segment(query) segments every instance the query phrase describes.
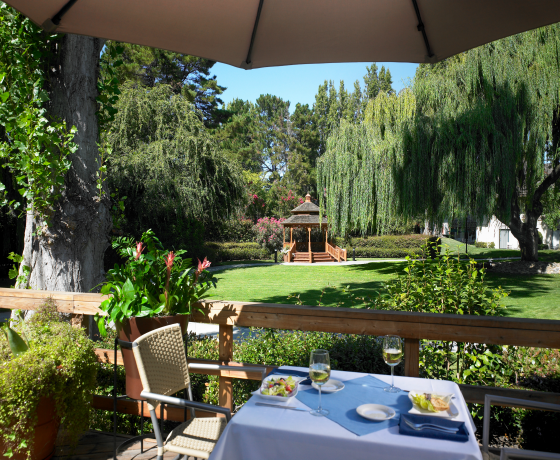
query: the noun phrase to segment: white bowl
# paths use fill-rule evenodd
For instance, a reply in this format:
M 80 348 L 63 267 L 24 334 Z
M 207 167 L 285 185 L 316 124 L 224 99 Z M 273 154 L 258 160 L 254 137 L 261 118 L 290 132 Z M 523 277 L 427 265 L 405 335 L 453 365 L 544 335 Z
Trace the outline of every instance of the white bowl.
M 261 393 L 263 389 L 267 388 L 267 384 L 269 380 L 282 378 L 287 379 L 290 375 L 271 375 L 262 380 L 261 388 L 252 394 L 256 394 L 262 398 L 279 402 L 289 402 L 292 398 L 296 396 L 298 392 L 299 382 L 301 378 L 297 376 L 291 376 L 295 383 L 293 391 L 289 395 L 285 397 L 277 395 L 266 395 Z
M 359 415 L 367 419 L 374 421 L 381 421 L 388 420 L 395 417 L 396 413 L 393 409 L 387 406 L 382 405 L 378 404 L 366 404 L 359 406 L 356 410 Z

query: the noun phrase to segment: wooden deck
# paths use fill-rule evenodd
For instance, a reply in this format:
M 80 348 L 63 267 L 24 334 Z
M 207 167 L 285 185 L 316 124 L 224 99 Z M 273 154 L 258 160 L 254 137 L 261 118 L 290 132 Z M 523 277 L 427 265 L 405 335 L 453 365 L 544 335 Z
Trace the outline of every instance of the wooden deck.
M 64 444 L 64 439 L 59 436 L 59 445 L 52 460 L 113 460 L 113 435 L 110 433 L 101 432 L 90 430 L 82 436 L 76 449 L 72 453 L 68 446 Z M 119 454 L 119 460 L 149 460 L 157 458 L 155 444 L 154 440 L 148 439 L 144 441 L 144 453 L 140 453 L 140 441 L 132 445 L 125 451 Z M 131 436 L 117 435 L 117 446 L 123 442 L 130 438 Z M 163 456 L 165 460 L 172 459 L 178 454 L 174 453 L 167 453 Z M 189 460 L 193 459 L 189 456 Z

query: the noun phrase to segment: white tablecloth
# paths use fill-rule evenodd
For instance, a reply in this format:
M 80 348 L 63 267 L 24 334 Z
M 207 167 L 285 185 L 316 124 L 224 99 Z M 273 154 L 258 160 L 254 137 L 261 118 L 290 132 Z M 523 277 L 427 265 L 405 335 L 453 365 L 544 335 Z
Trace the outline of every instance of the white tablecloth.
M 430 392 L 452 393 L 456 395 L 454 402 L 459 411 L 459 416 L 453 420 L 465 421 L 469 431 L 469 441 L 465 443 L 400 435 L 398 425 L 363 436 L 357 436 L 336 423 L 324 417 L 316 417 L 304 412 L 255 406 L 255 402 L 264 400 L 254 395 L 238 412 L 229 423 L 210 457 L 211 460 L 357 460 L 361 459 L 392 460 L 482 460 L 481 454 L 474 433 L 475 428 L 459 388 L 454 382 L 403 377 L 395 377 L 395 385 L 403 389 Z M 367 374 L 337 371 L 332 371 L 331 378 L 343 381 L 362 377 Z M 290 403 L 291 406 L 308 408 L 295 397 Z M 379 379 L 390 384 L 390 375 L 374 375 Z M 382 401 L 364 401 L 364 403 L 382 403 Z M 291 369 L 306 370 L 301 367 Z M 282 367 L 283 371 L 291 367 Z

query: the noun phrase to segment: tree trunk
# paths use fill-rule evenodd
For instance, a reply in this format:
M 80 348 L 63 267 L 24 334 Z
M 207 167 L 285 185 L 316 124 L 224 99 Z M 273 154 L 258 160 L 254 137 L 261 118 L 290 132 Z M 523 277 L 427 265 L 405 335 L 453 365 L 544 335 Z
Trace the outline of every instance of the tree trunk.
M 104 280 L 103 256 L 108 244 L 108 235 L 112 225 L 110 213 L 110 205 L 106 197 L 100 199 L 96 179 L 96 173 L 100 166 L 100 157 L 97 144 L 99 138 L 96 102 L 100 52 L 104 41 L 95 38 L 66 34 L 56 45 L 54 60 L 50 66 L 50 81 L 47 88 L 50 96 L 48 111 L 52 118 L 65 120 L 68 128 L 75 126 L 77 130 L 74 140 L 80 148 L 72 155 L 72 165 L 65 179 L 65 186 L 62 197 L 56 205 L 48 227 L 32 213 L 27 214 L 24 254 L 24 263 L 32 269 L 27 285 L 34 289 L 80 292 L 88 292 Z

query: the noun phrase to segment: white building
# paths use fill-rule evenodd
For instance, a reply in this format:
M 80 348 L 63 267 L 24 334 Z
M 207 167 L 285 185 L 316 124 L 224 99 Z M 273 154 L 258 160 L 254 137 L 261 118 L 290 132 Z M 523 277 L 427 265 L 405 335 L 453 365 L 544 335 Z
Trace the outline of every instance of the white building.
M 469 244 L 476 242 L 494 243 L 495 249 L 519 249 L 519 242 L 512 234 L 508 226 L 499 221 L 494 215 L 489 221 L 485 220 L 481 225 L 469 218 L 466 222 L 467 234 L 467 239 Z M 543 236 L 543 244 L 547 244 L 550 249 L 560 249 L 560 226 L 556 229 L 551 229 L 539 218 L 537 225 L 537 229 Z M 441 234 L 452 238 L 461 242 L 465 242 L 465 220 L 454 220 L 451 224 L 446 218 L 441 229 Z
M 494 215 L 488 222 L 483 222 L 483 226 L 477 226 L 476 233 L 476 242 L 494 242 L 495 248 L 506 249 L 519 249 L 519 242 L 512 234 L 508 226 L 499 221 Z M 560 229 L 551 229 L 539 218 L 537 225 L 537 230 L 543 235 L 543 244 L 547 244 L 552 249 L 559 249 L 560 243 Z M 523 219 L 523 215 L 520 217 Z

